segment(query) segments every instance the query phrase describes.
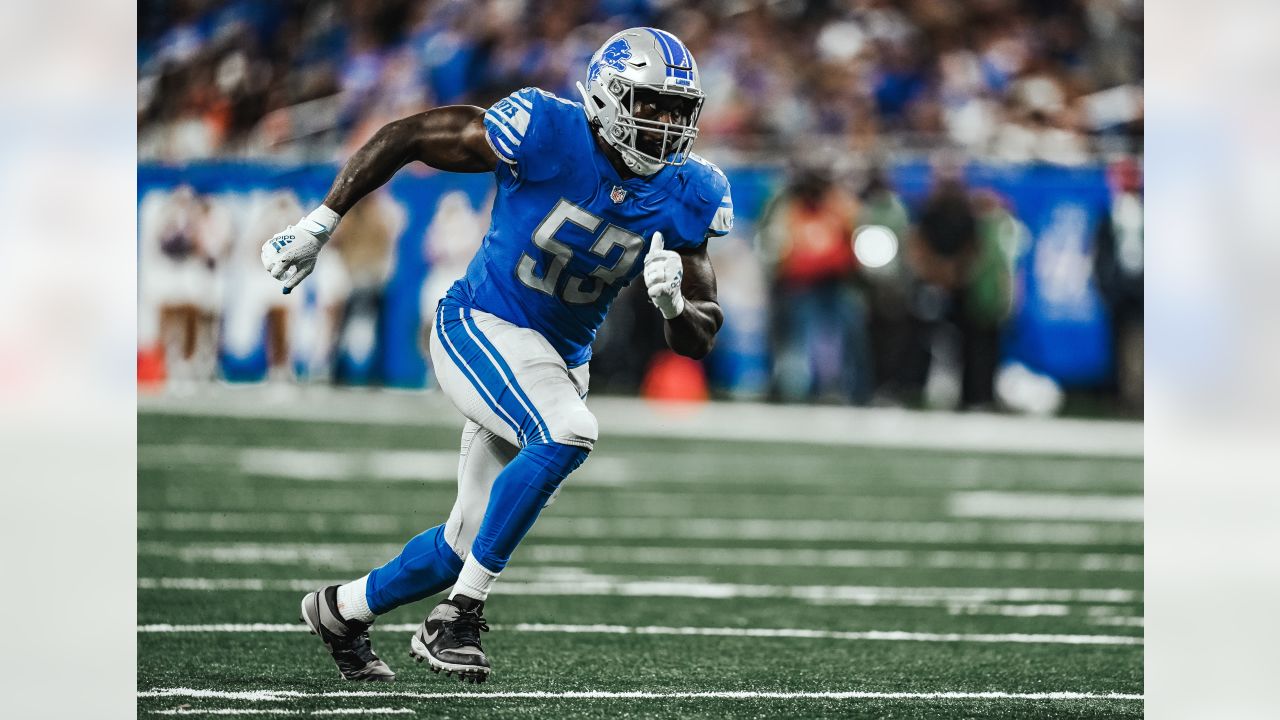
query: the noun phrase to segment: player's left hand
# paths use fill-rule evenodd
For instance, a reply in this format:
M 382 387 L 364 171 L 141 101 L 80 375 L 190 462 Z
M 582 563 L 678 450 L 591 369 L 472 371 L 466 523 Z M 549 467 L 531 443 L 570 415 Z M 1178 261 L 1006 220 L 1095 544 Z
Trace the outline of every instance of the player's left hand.
M 665 319 L 669 320 L 681 314 L 686 303 L 681 290 L 683 275 L 683 261 L 679 254 L 664 248 L 664 240 L 661 232 L 654 232 L 649 253 L 645 256 L 643 273 L 650 300 L 660 311 Z

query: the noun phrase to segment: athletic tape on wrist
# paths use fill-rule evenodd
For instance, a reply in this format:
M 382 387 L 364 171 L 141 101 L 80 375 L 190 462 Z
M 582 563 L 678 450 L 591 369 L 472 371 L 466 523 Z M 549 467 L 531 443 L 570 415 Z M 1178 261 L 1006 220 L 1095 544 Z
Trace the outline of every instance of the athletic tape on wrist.
M 316 236 L 322 242 L 326 242 L 332 235 L 341 219 L 340 215 L 325 205 L 321 205 L 310 213 L 299 222 L 299 227 Z

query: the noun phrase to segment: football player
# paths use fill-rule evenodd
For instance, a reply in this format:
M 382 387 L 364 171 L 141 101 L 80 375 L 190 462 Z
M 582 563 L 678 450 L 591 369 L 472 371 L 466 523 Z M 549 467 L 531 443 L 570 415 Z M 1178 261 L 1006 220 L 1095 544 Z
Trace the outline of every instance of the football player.
M 618 291 L 642 273 L 651 301 L 664 316 L 666 341 L 677 352 L 696 359 L 706 356 L 723 321 L 706 240 L 729 233 L 733 217 L 728 182 L 721 170 L 691 152 L 704 95 L 695 61 L 680 39 L 662 30 L 635 27 L 612 36 L 591 58 L 579 104 L 531 87 L 515 92 L 488 108 L 445 106 L 387 124 L 347 162 L 320 207 L 264 244 L 262 262 L 288 293 L 313 271 L 317 256 L 347 210 L 413 160 L 450 172 L 494 172 L 497 191 L 490 227 L 468 268 L 437 306 L 429 350 L 439 385 L 464 416 L 456 502 L 447 521 L 412 538 L 398 555 L 358 580 L 309 593 L 302 601 L 302 618 L 327 646 L 346 680 L 392 680 L 395 674 L 371 649 L 368 631 L 376 616 L 451 588 L 410 640 L 411 655 L 471 683 L 487 681 L 492 667 L 481 646 L 484 603 L 512 553 L 569 474 L 585 461 L 597 438 L 597 421 L 585 403 L 592 341 Z

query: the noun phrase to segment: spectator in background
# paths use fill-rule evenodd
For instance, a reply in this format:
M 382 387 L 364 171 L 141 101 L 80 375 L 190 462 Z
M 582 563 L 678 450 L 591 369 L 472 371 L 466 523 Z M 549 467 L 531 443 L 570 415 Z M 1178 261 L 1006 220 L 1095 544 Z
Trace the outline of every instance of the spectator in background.
M 278 285 L 261 271 L 261 247 L 264 237 L 268 238 L 282 227 L 295 222 L 304 214 L 301 205 L 292 189 L 256 193 L 248 199 L 245 225 L 241 228 L 229 262 L 228 290 L 223 335 L 224 350 L 235 360 L 245 361 L 256 353 L 265 329 L 266 347 L 267 381 L 277 383 L 293 380 L 295 374 L 290 361 L 290 310 L 293 305 L 280 291 Z
M 481 208 L 474 209 L 466 193 L 456 190 L 441 195 L 423 240 L 423 252 L 427 267 L 427 273 L 420 292 L 419 312 L 420 322 L 419 340 L 423 356 L 429 362 L 428 342 L 437 306 L 453 283 L 464 275 L 488 228 L 495 192 L 490 192 Z
M 310 286 L 297 289 L 293 294 L 301 296 L 293 305 L 289 326 L 290 364 L 298 371 L 300 379 L 316 383 L 332 382 L 335 378 L 336 350 L 340 331 L 346 316 L 346 306 L 351 294 L 351 279 L 345 259 L 340 251 L 326 263 L 319 263 L 308 282 Z
M 163 353 L 166 375 L 171 387 L 183 388 L 197 381 L 213 379 L 216 356 L 215 331 L 220 289 L 216 269 L 227 248 L 231 234 L 231 217 L 197 195 L 190 185 L 181 185 L 171 192 L 154 191 L 144 198 L 139 207 L 140 279 L 140 310 L 146 317 L 140 318 L 140 347 L 150 349 L 158 343 Z
M 1004 235 L 1012 218 L 993 193 L 978 193 L 975 199 L 959 179 L 950 178 L 940 181 L 924 204 L 908 247 L 907 260 L 917 281 L 913 302 L 914 337 L 909 341 L 903 377 L 913 394 L 925 389 L 926 381 L 952 370 L 945 365 L 958 365 L 960 379 L 959 405 L 965 409 L 985 409 L 994 406 L 994 379 L 999 360 L 1001 327 L 1010 314 L 1012 299 L 1011 261 Z
M 619 293 L 594 341 L 590 371 L 593 392 L 605 393 L 634 394 L 640 392 L 647 374 L 661 352 L 667 349 L 661 315 L 654 312 L 643 283 L 632 283 Z
M 774 302 L 771 334 L 774 348 L 774 393 L 784 401 L 834 400 L 860 404 L 869 401 L 873 386 L 866 306 L 855 283 L 858 267 L 853 251 L 852 236 L 858 209 L 857 199 L 822 171 L 811 169 L 799 171 L 789 186 L 774 200 L 761 224 L 761 243 L 766 265 L 771 268 Z
M 855 255 L 862 243 L 877 241 L 888 245 L 879 251 L 880 257 L 867 262 L 861 262 L 869 309 L 868 329 L 873 356 L 872 365 L 875 370 L 874 385 L 879 396 L 886 404 L 894 404 L 893 387 L 904 361 L 904 352 L 911 338 L 912 328 L 911 302 L 915 282 L 902 252 L 911 228 L 909 215 L 905 204 L 890 183 L 883 169 L 876 167 L 868 171 L 860 202 L 855 239 Z M 863 245 L 864 254 L 873 249 Z
M 384 0 L 358 3 L 351 0 L 198 0 L 183 2 L 142 1 L 139 5 L 139 152 L 141 158 L 180 161 L 242 152 L 325 159 L 400 108 L 487 101 L 523 85 L 538 85 L 573 100 L 581 61 L 614 29 L 637 24 L 665 27 L 687 39 L 714 94 L 703 111 L 700 144 L 726 146 L 745 151 L 780 150 L 818 135 L 864 144 L 869 132 L 897 145 L 948 144 L 1010 160 L 1078 164 L 1088 146 L 1086 132 L 1097 133 L 1078 112 L 1080 97 L 1141 84 L 1142 3 L 1129 0 L 922 2 L 851 0 L 832 2 L 758 2 L 614 0 Z
M 346 270 L 350 290 L 338 335 L 339 371 L 344 381 L 363 385 L 376 375 L 374 364 L 383 294 L 394 268 L 397 242 L 406 223 L 406 212 L 385 188 L 364 198 L 347 213 L 333 237 L 332 243 Z
M 1073 164 L 1097 160 L 1090 141 L 1107 150 L 1142 147 L 1142 5 L 1137 0 L 1036 0 L 757 2 L 642 0 L 278 0 L 139 0 L 138 149 L 140 161 L 186 162 L 212 157 L 326 162 L 350 152 L 386 121 L 432 106 L 457 103 L 483 104 L 522 85 L 539 85 L 572 101 L 585 59 L 615 27 L 650 24 L 677 32 L 698 57 L 706 86 L 716 88 L 703 106 L 698 144 L 706 156 L 749 165 L 809 151 L 844 173 L 868 157 L 938 147 L 960 148 L 970 157 L 1021 163 Z M 935 350 L 953 340 L 956 367 L 980 369 L 995 350 L 1009 285 L 997 257 L 1009 258 L 1011 214 L 993 198 L 973 198 L 975 243 L 962 252 L 935 235 L 927 242 L 911 234 L 902 201 L 880 177 L 856 201 L 833 201 L 798 222 L 843 243 L 832 245 L 830 277 L 803 278 L 804 251 L 780 263 L 782 246 L 800 245 L 791 216 L 800 199 L 785 194 L 787 212 L 769 229 L 767 250 L 778 307 L 774 319 L 779 360 L 804 372 L 778 371 L 776 394 L 792 398 L 822 395 L 863 402 L 871 367 L 889 400 L 922 392 Z M 246 291 L 229 297 L 224 339 L 235 352 L 258 352 L 265 313 L 272 377 L 289 377 L 300 363 L 309 378 L 327 378 L 344 323 L 349 357 L 371 362 L 383 288 L 396 241 L 374 220 L 371 238 L 355 238 L 354 262 L 376 268 L 348 308 L 350 281 L 338 256 L 319 266 L 314 286 L 290 302 L 271 287 L 256 288 L 258 269 L 239 281 Z M 1119 192 L 1098 246 L 1099 277 L 1116 321 L 1117 380 L 1140 405 L 1141 305 L 1129 287 L 1141 287 L 1140 253 L 1136 280 L 1121 260 L 1131 256 L 1135 197 L 1140 245 L 1141 184 L 1135 192 Z M 651 350 L 665 346 L 641 295 L 624 293 L 599 338 L 595 364 L 601 388 L 631 392 L 638 386 Z M 846 253 L 852 227 L 885 226 L 899 245 L 894 259 L 875 268 Z M 140 233 L 143 282 L 165 258 L 147 254 L 159 246 L 153 228 Z M 446 248 L 452 219 L 437 217 L 429 244 Z M 255 263 L 260 232 L 233 254 L 232 263 Z M 968 404 L 985 405 L 980 372 L 965 381 Z M 160 312 L 142 311 L 140 323 L 159 326 Z M 875 358 L 856 360 L 868 334 Z M 275 226 L 296 222 L 300 210 L 289 210 Z M 829 323 L 836 342 L 818 341 Z M 165 328 L 183 326 L 170 311 Z M 999 235 L 1000 253 L 985 239 Z M 157 326 L 141 336 L 159 338 Z
M 1114 359 L 1114 381 L 1120 397 L 1128 410 L 1141 412 L 1143 400 L 1143 369 L 1144 341 L 1143 324 L 1144 252 L 1143 183 L 1141 166 L 1132 158 L 1124 158 L 1112 164 L 1108 170 L 1108 182 L 1111 189 L 1111 205 L 1108 212 L 1102 214 L 1096 237 L 1095 274 L 1099 288 L 1110 313 Z

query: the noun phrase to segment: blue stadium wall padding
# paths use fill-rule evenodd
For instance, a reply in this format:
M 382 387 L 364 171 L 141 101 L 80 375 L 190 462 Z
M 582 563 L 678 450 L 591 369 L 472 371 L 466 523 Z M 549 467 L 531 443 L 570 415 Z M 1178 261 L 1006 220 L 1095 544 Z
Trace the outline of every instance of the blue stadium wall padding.
M 1095 230 L 1110 201 L 1102 167 L 1067 168 L 1041 165 L 1007 166 L 973 163 L 964 169 L 970 187 L 991 189 L 1002 195 L 1029 230 L 1032 244 L 1018 259 L 1017 290 L 1022 303 L 1006 329 L 1004 354 L 1075 388 L 1103 383 L 1111 371 L 1109 322 L 1091 271 Z M 451 174 L 409 168 L 396 175 L 389 190 L 407 211 L 407 222 L 397 244 L 397 261 L 383 297 L 373 367 L 355 368 L 339 364 L 339 374 L 357 382 L 374 382 L 396 387 L 418 388 L 430 381 L 418 344 L 420 288 L 428 270 L 421 241 L 441 195 L 459 189 L 478 209 L 494 187 L 489 174 Z M 334 164 L 288 164 L 218 161 L 176 166 L 144 164 L 138 166 L 138 199 L 151 190 L 186 183 L 201 193 L 241 192 L 290 187 L 306 207 L 320 203 L 338 169 Z M 708 365 L 713 385 L 728 392 L 750 395 L 760 392 L 767 374 L 767 351 L 757 318 L 741 318 L 737 323 L 727 307 L 725 335 Z M 767 201 L 785 180 L 782 169 L 771 166 L 741 166 L 725 168 L 733 189 L 737 233 L 750 234 Z M 911 208 L 918 208 L 934 183 L 934 170 L 924 162 L 901 162 L 888 168 L 889 179 Z M 223 372 L 230 378 L 257 379 L 266 360 L 257 353 L 247 358 L 223 358 Z

